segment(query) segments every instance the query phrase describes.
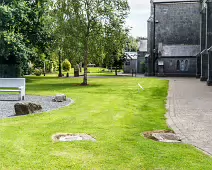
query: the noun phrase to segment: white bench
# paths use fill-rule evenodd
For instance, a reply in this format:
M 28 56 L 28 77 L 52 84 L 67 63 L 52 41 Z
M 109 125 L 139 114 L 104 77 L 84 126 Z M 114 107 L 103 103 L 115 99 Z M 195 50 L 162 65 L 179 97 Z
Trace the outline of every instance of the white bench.
M 0 78 L 0 92 L 19 92 L 19 97 L 18 99 L 20 100 L 24 100 L 25 98 L 25 78 Z M 12 88 L 14 89 L 9 89 Z M 4 89 L 5 88 L 7 89 Z

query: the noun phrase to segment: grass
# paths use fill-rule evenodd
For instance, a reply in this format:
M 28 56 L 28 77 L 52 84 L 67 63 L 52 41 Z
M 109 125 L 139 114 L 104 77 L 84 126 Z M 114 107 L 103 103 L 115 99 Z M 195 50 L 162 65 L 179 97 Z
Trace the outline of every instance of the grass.
M 50 169 L 54 170 L 59 169 L 94 169 L 147 170 L 190 170 L 207 170 L 212 169 L 212 159 L 201 152 L 192 146 L 181 144 L 165 144 L 145 139 L 141 134 L 142 132 L 156 130 L 168 130 L 164 115 L 168 84 L 166 80 L 152 79 L 124 78 L 100 78 L 90 79 L 88 87 L 80 86 L 82 79 L 60 79 L 52 77 L 27 77 L 27 94 L 50 96 L 54 95 L 58 93 L 63 93 L 74 100 L 75 104 L 65 108 L 47 113 L 0 120 L 0 169 L 4 170 L 31 169 Z M 59 143 L 52 142 L 51 136 L 57 133 L 86 133 L 91 135 L 97 139 L 97 143 L 87 142 Z M 138 93 L 137 83 L 141 84 L 146 89 Z
M 115 76 L 115 70 L 112 70 L 112 73 L 111 70 L 105 68 L 97 67 L 88 67 L 88 76 Z M 45 75 L 48 77 L 57 77 L 58 75 L 58 73 L 49 73 Z M 68 72 L 69 74 L 69 76 L 74 76 L 74 70 L 73 68 Z M 84 70 L 82 67 L 82 72 L 80 73 L 81 77 L 83 74 L 83 70 Z M 66 77 L 67 72 L 65 72 L 63 71 L 64 76 Z M 123 72 L 123 70 L 118 70 L 118 72 Z M 40 75 L 43 76 L 43 75 L 44 74 Z

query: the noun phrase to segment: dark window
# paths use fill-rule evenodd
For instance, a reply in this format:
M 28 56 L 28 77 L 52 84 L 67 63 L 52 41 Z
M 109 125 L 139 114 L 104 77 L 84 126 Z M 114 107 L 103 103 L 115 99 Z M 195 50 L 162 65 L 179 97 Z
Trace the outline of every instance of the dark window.
M 125 65 L 130 66 L 130 61 L 126 61 Z
M 179 72 L 180 68 L 180 62 L 181 61 L 177 60 L 177 69 Z
M 188 71 L 188 60 L 185 60 L 185 71 Z

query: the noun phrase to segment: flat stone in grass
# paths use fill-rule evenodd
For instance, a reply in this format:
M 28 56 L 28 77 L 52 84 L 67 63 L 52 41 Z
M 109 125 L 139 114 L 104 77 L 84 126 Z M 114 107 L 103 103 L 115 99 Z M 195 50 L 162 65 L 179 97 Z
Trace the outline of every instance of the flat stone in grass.
M 149 139 L 151 139 L 159 142 L 170 143 L 181 143 L 181 141 L 180 137 L 176 135 L 176 134 L 171 131 L 161 131 L 163 130 L 159 131 L 145 132 L 143 133 L 144 137 L 145 137 Z
M 156 138 L 159 142 L 170 143 L 177 143 L 181 142 L 181 139 L 176 134 L 172 133 L 153 133 L 152 136 Z
M 67 142 L 82 141 L 89 141 L 96 142 L 96 138 L 95 140 L 92 136 L 85 134 L 57 134 L 52 137 L 52 138 L 54 142 Z

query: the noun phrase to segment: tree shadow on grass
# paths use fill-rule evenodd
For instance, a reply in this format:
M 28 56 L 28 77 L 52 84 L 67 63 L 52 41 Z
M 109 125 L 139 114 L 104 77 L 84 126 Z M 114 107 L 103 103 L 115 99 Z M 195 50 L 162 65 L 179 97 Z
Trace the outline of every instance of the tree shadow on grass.
M 61 83 L 56 82 L 54 83 L 37 84 L 31 84 L 27 85 L 27 89 L 29 89 L 29 91 L 53 91 L 51 90 L 57 91 L 61 91 L 67 89 L 73 90 L 86 89 L 91 89 L 96 88 L 104 85 L 100 84 L 102 85 L 98 84 L 90 84 L 86 86 L 81 85 L 81 83 L 69 83 L 71 82 L 63 83 L 65 82 Z
M 44 80 L 45 78 L 46 82 L 48 80 L 55 80 L 53 79 L 57 80 L 59 78 L 57 77 L 26 77 L 26 83 L 31 83 L 35 82 L 39 80 Z

